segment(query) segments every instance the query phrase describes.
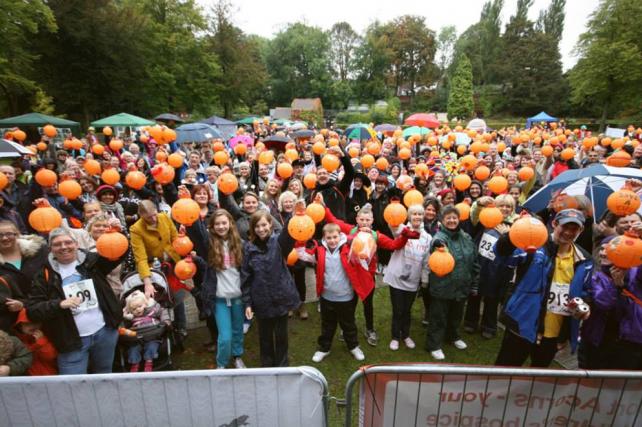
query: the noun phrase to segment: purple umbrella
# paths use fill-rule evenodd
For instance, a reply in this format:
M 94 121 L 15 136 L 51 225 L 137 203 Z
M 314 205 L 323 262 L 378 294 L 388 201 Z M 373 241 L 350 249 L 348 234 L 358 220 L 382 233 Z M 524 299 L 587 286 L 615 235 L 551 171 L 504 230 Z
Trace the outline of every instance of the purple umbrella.
M 238 135 L 234 137 L 229 140 L 229 145 L 232 149 L 233 148 L 239 143 L 244 143 L 245 145 L 252 146 L 254 145 L 254 139 L 250 136 L 246 134 L 241 134 L 243 135 Z
M 373 129 L 377 132 L 383 133 L 388 132 L 393 132 L 399 128 L 400 127 L 395 125 L 389 124 L 380 124 Z

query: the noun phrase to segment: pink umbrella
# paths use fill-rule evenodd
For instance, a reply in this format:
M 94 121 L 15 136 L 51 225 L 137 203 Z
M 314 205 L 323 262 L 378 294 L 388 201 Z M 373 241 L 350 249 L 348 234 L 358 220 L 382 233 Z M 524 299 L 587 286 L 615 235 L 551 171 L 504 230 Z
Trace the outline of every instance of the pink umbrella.
M 421 113 L 417 113 L 408 117 L 404 122 L 404 124 L 414 126 L 418 126 L 430 128 L 436 128 L 440 126 L 439 120 L 437 118 L 434 114 Z
M 248 146 L 253 146 L 254 142 L 254 139 L 250 136 L 246 134 L 241 134 L 243 135 L 237 135 L 230 139 L 228 143 L 231 148 L 234 148 L 238 143 L 242 143 Z

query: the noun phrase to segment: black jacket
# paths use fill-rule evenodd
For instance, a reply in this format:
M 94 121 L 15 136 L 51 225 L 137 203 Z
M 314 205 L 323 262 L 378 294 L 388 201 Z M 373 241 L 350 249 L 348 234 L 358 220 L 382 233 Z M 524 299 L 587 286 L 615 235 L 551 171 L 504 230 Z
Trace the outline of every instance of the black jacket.
M 355 173 L 349 156 L 344 154 L 340 159 L 344 169 L 344 175 L 341 181 L 331 180 L 327 183 L 323 185 L 317 184 L 315 190 L 311 192 L 309 202 L 314 201 L 315 194 L 321 192 L 325 204 L 333 214 L 337 218 L 345 221 L 347 219 L 346 204 L 346 199 Z M 320 159 L 317 163 L 320 164 Z
M 61 309 L 60 304 L 65 298 L 62 288 L 62 279 L 49 262 L 36 274 L 30 294 L 26 305 L 28 317 L 32 320 L 43 324 L 43 331 L 53 344 L 59 353 L 65 353 L 81 349 L 81 342 L 71 309 Z M 93 279 L 99 305 L 107 327 L 117 328 L 122 319 L 122 307 L 107 281 L 106 276 L 121 263 L 122 259 L 112 261 L 102 257 L 97 254 L 79 250 L 79 264 L 76 269 L 84 279 Z

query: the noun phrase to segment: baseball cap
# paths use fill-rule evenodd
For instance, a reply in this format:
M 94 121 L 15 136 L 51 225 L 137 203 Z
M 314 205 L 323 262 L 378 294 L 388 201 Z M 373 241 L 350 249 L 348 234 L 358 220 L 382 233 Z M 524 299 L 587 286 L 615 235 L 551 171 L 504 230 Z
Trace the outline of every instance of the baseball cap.
M 557 213 L 555 217 L 555 221 L 560 225 L 567 224 L 573 222 L 583 227 L 585 221 L 585 217 L 583 213 L 576 209 L 564 209 Z

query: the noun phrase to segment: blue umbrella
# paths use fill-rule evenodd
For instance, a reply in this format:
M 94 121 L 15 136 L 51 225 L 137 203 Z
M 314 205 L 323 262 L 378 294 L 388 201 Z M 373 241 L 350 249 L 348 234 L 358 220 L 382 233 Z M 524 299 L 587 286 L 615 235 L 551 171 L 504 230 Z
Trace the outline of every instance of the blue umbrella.
M 219 130 L 205 123 L 192 123 L 190 124 L 186 124 L 176 128 L 177 137 L 176 139 L 176 143 L 193 142 L 204 142 L 212 139 L 223 138 Z
M 631 168 L 625 168 L 597 165 L 586 168 L 570 170 L 564 172 L 534 194 L 523 204 L 524 208 L 532 212 L 538 212 L 544 210 L 548 205 L 554 193 L 559 192 L 572 196 L 579 195 L 585 195 L 591 200 L 594 214 L 594 221 L 599 220 L 607 209 L 606 200 L 610 194 L 622 187 L 627 179 L 642 179 L 642 170 Z

